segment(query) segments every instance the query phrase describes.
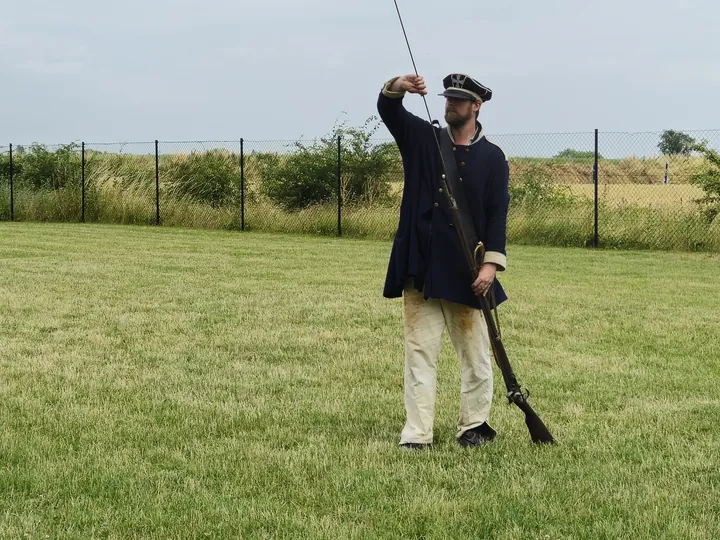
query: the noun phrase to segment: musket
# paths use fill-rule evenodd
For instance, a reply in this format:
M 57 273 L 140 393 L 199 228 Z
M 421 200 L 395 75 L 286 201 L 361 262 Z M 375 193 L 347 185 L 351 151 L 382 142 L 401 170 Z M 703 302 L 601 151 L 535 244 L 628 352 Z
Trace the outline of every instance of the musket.
M 491 348 L 496 362 L 502 374 L 507 391 L 506 397 L 509 403 L 517 406 L 525 415 L 525 421 L 533 443 L 555 443 L 554 438 L 540 418 L 530 405 L 527 399 L 529 394 L 525 393 L 518 382 L 510 363 L 497 326 L 492 316 L 490 304 L 487 297 L 482 293 L 476 295 L 488 329 Z M 470 283 L 475 281 L 481 268 L 485 253 L 485 248 L 482 242 L 476 240 L 473 231 L 468 231 L 461 218 L 456 197 L 450 188 L 448 180 L 449 173 L 455 175 L 455 171 L 450 169 L 445 163 L 435 127 L 431 126 L 437 146 L 443 170 L 441 177 L 442 191 L 446 199 L 448 208 L 454 227 L 458 234 L 461 247 L 469 272 Z M 416 75 L 419 76 L 415 63 L 397 2 L 394 2 Z M 422 95 L 430 122 L 433 124 L 428 105 L 424 95 Z M 459 183 L 454 182 L 458 188 L 462 189 Z

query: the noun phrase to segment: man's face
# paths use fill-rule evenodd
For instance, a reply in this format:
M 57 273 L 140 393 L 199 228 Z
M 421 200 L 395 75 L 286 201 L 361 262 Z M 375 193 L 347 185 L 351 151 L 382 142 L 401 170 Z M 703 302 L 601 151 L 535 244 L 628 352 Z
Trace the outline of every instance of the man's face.
M 474 119 L 474 104 L 472 100 L 453 98 L 446 98 L 445 115 L 445 119 L 448 124 L 453 127 L 458 127 L 464 125 L 470 120 Z

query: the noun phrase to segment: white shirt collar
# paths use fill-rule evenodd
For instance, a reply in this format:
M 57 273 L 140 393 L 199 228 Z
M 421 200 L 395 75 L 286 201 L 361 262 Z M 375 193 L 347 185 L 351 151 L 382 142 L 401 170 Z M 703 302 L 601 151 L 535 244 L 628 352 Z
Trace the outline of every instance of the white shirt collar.
M 476 143 L 484 137 L 484 129 L 480 123 L 476 121 L 476 129 L 474 134 L 467 145 L 472 145 Z M 454 144 L 459 144 L 455 142 L 453 137 L 452 132 L 449 126 L 446 127 L 450 137 Z

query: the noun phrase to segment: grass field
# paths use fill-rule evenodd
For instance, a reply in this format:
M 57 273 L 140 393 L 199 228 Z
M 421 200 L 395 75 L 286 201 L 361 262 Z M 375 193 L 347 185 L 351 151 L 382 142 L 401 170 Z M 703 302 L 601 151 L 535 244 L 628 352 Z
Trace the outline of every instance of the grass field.
M 703 197 L 704 191 L 699 187 L 692 184 L 601 184 L 598 189 L 599 199 L 612 208 L 631 207 L 643 207 L 666 208 L 673 211 L 692 210 L 696 208 L 695 200 Z M 592 200 L 594 196 L 594 184 L 573 184 L 568 186 L 571 194 Z
M 434 450 L 423 453 L 406 452 L 396 446 L 403 422 L 401 301 L 381 298 L 389 242 L 147 227 L 0 223 L 0 538 L 292 538 L 711 539 L 720 537 L 720 389 L 716 383 L 720 369 L 718 254 L 615 251 L 508 246 L 509 267 L 501 277 L 511 299 L 499 310 L 504 341 L 520 382 L 531 389 L 530 401 L 559 441 L 556 447 L 532 447 L 520 412 L 503 404 L 503 387 L 497 370 L 491 423 L 500 435 L 489 447 L 467 451 L 453 441 L 458 404 L 459 370 L 447 337 L 440 360 Z

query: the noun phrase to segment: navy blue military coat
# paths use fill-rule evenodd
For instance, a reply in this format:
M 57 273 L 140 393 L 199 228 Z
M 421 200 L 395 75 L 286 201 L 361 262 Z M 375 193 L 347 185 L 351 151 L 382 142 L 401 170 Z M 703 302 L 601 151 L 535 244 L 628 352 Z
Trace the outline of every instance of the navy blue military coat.
M 472 290 L 467 266 L 440 184 L 442 166 L 433 131 L 441 129 L 411 113 L 403 105 L 403 92 L 390 92 L 388 82 L 378 97 L 377 107 L 381 118 L 396 141 L 401 154 L 404 170 L 404 186 L 398 226 L 393 243 L 384 287 L 383 296 L 389 298 L 401 297 L 406 278 L 413 278 L 415 289 L 424 292 L 425 298 L 439 298 L 480 309 L 480 305 Z M 485 262 L 495 263 L 499 272 L 506 269 L 506 220 L 510 197 L 508 189 L 509 171 L 507 159 L 500 148 L 486 139 L 482 131 L 482 126 L 478 123 L 478 132 L 472 142 L 466 145 L 455 144 L 453 148 L 478 238 L 487 247 Z M 498 305 L 508 298 L 496 276 L 493 284 L 495 299 Z

